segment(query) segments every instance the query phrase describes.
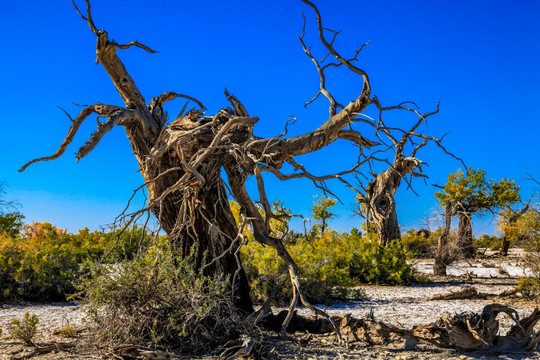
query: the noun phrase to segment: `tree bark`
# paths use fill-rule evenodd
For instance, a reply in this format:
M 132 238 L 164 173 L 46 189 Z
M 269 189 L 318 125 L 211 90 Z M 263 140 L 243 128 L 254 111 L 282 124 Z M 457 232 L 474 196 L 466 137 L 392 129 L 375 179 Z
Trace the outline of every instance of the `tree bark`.
M 452 206 L 448 204 L 445 210 L 445 225 L 443 230 L 438 240 L 437 252 L 436 253 L 434 265 L 434 275 L 443 276 L 447 275 L 446 269 L 448 264 L 452 262 L 453 260 L 448 248 L 448 243 L 451 225 L 452 217 Z
M 376 227 L 380 246 L 386 246 L 390 241 L 401 238 L 401 234 L 398 222 L 396 207 L 396 203 L 394 199 L 395 194 L 400 185 L 402 178 L 408 174 L 413 174 L 415 170 L 421 162 L 417 159 L 413 157 L 404 157 L 403 152 L 403 147 L 408 137 L 404 137 L 401 141 L 396 142 L 394 165 L 377 175 L 366 187 L 366 191 L 365 200 L 372 215 L 372 219 Z
M 472 232 L 472 228 L 471 213 L 466 211 L 461 211 L 459 215 L 458 236 L 458 244 L 463 256 L 466 258 L 470 258 L 474 257 L 473 237 Z
M 375 224 L 380 245 L 384 247 L 391 241 L 395 239 L 400 239 L 401 235 L 397 217 L 396 204 L 394 198 L 395 193 L 401 181 L 401 176 L 396 172 L 394 168 L 390 168 L 378 175 L 367 187 L 366 197 L 370 203 L 368 207 L 371 211 L 373 223 Z
M 154 145 L 154 149 L 170 148 L 158 157 L 156 150 L 148 157 L 142 172 L 145 179 L 153 179 L 147 186 L 150 197 L 149 202 L 151 210 L 168 236 L 173 248 L 184 256 L 189 256 L 195 269 L 203 269 L 203 274 L 229 278 L 231 282 L 235 306 L 248 313 L 253 311 L 249 290 L 248 280 L 237 253 L 241 242 L 241 238 L 234 217 L 231 213 L 226 190 L 221 175 L 221 168 L 226 161 L 222 153 L 216 152 L 205 157 L 204 164 L 197 170 L 187 164 L 194 161 L 202 154 L 199 150 L 209 148 L 216 136 L 230 121 L 226 116 L 216 117 L 213 125 L 208 118 L 199 120 L 200 114 L 191 113 L 173 122 L 164 129 Z M 246 128 L 232 129 L 228 135 L 231 140 L 246 139 L 250 133 Z M 184 139 L 171 149 L 170 139 Z
M 503 235 L 500 250 L 500 254 L 503 256 L 508 256 L 508 252 L 510 245 L 510 241 L 508 237 L 509 236 Z

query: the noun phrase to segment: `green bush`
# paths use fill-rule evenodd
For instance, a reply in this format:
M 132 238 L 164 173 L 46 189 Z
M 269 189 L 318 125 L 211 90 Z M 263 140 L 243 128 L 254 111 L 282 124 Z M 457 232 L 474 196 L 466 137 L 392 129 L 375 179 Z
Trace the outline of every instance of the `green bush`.
M 284 243 L 298 266 L 300 278 L 307 297 L 311 302 L 328 304 L 342 297 L 350 298 L 355 295 L 360 299 L 365 298 L 365 294 L 349 290 L 362 283 L 379 284 L 398 284 L 409 283 L 417 279 L 408 261 L 413 257 L 398 241 L 394 241 L 385 248 L 381 249 L 375 238 L 363 236 L 356 230 L 350 233 L 341 233 L 329 229 L 322 234 L 315 232 L 311 234 L 309 239 L 297 235 Z M 283 305 L 290 300 L 292 294 L 288 272 L 283 262 L 277 255 L 274 249 L 252 241 L 242 248 L 242 260 L 251 283 L 252 298 L 256 302 L 264 302 L 275 288 L 279 290 L 274 301 Z
M 516 289 L 527 298 L 537 300 L 537 302 L 540 297 L 540 278 L 534 277 L 518 277 L 518 283 Z
M 487 234 L 483 234 L 476 238 L 475 236 L 473 243 L 475 248 L 484 248 L 493 250 L 500 249 L 502 244 L 502 240 L 500 237 L 488 235 Z
M 228 279 L 213 279 L 194 271 L 189 258 L 182 259 L 172 255 L 167 245 L 159 248 L 154 248 L 144 256 L 112 266 L 103 266 L 94 268 L 93 275 L 83 283 L 89 318 L 97 324 L 95 331 L 99 338 L 112 344 L 135 343 L 176 349 L 187 352 L 206 351 L 228 340 L 237 333 L 239 317 L 230 300 L 230 287 Z
M 411 229 L 401 236 L 401 242 L 406 252 L 411 254 L 414 258 L 427 258 L 434 257 L 435 252 L 437 245 L 437 239 L 426 230 L 419 230 Z
M 13 319 L 11 322 L 11 326 L 12 338 L 20 340 L 27 344 L 31 344 L 34 336 L 37 332 L 37 325 L 39 322 L 37 315 L 26 312 L 22 319 Z
M 412 258 L 412 254 L 406 251 L 399 240 L 394 240 L 382 249 L 375 241 L 364 241 L 359 242 L 350 265 L 350 271 L 351 277 L 358 280 L 363 283 L 374 284 L 389 284 L 393 285 L 410 283 L 416 280 L 412 267 L 408 261 Z
M 75 292 L 75 285 L 88 270 L 89 264 L 100 260 L 105 254 L 109 253 L 108 261 L 118 261 L 134 258 L 139 248 L 149 247 L 151 239 L 150 235 L 144 233 L 141 229 L 136 227 L 121 234 L 117 231 L 106 232 L 100 231 L 91 232 L 87 229 L 80 230 L 78 234 L 71 234 L 48 223 L 34 223 L 24 226 L 21 236 L 11 236 L 5 232 L 0 234 L 0 301 L 15 301 L 19 300 L 34 301 L 62 301 Z

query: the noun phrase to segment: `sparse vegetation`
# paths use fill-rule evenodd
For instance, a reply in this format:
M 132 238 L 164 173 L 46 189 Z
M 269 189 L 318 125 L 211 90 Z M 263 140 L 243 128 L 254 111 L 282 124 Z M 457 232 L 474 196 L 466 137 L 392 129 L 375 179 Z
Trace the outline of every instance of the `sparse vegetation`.
M 77 337 L 78 332 L 76 327 L 70 324 L 67 324 L 57 329 L 52 334 L 68 338 L 73 338 Z
M 31 344 L 33 338 L 37 332 L 37 324 L 39 323 L 39 319 L 37 315 L 26 312 L 22 319 L 13 319 L 11 322 L 11 332 L 14 339 L 20 340 L 26 344 Z

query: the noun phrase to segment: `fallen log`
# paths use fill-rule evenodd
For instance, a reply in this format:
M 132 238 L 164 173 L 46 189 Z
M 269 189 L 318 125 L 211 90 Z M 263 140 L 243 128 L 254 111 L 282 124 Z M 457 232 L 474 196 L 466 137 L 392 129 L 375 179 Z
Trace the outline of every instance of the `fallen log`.
M 476 288 L 472 287 L 470 287 L 462 290 L 445 294 L 437 295 L 433 296 L 428 300 L 448 300 L 467 299 L 473 297 L 477 297 L 482 294 L 478 292 Z
M 413 327 L 412 334 L 415 338 L 433 343 L 440 347 L 449 348 L 464 351 L 480 351 L 493 353 L 498 352 L 529 352 L 536 349 L 540 341 L 540 331 L 535 332 L 534 327 L 540 320 L 540 311 L 537 307 L 529 316 L 521 320 L 515 310 L 507 306 L 499 304 L 486 305 L 481 314 L 468 312 L 455 315 L 443 316 L 435 322 L 429 325 Z M 499 322 L 496 317 L 501 313 L 507 314 L 515 323 L 506 335 L 499 335 Z
M 371 315 L 364 319 L 354 318 L 349 314 L 331 317 L 340 331 L 342 339 L 347 342 L 362 342 L 368 345 L 383 345 L 405 339 L 405 347 L 409 349 L 414 348 L 418 342 L 426 342 L 442 348 L 454 349 L 458 351 L 479 351 L 487 353 L 520 353 L 534 351 L 540 342 L 540 331 L 535 332 L 534 327 L 540 320 L 540 309 L 536 309 L 528 316 L 520 320 L 516 310 L 502 304 L 492 304 L 485 306 L 481 314 L 469 312 L 443 316 L 432 324 L 416 326 L 411 329 L 404 329 L 375 320 Z M 291 321 L 290 326 L 291 333 L 296 331 L 323 334 L 334 332 L 333 325 L 326 319 L 310 319 L 294 316 Z M 496 317 L 502 313 L 508 315 L 515 323 L 506 335 L 499 335 L 499 322 Z M 272 315 L 277 322 L 284 314 Z M 266 322 L 273 322 L 266 318 Z
M 504 297 L 515 296 L 518 292 L 516 288 L 511 289 L 503 292 L 499 294 L 487 293 L 480 292 L 474 287 L 469 287 L 458 291 L 442 294 L 436 295 L 426 299 L 430 301 L 445 300 L 454 300 L 476 298 L 482 299 L 493 298 L 497 298 Z

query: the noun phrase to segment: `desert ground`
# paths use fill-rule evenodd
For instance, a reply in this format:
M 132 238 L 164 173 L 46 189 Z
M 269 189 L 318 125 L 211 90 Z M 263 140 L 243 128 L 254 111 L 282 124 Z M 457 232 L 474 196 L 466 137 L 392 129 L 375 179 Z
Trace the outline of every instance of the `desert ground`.
M 369 300 L 361 301 L 340 302 L 329 306 L 318 306 L 332 315 L 351 314 L 355 317 L 373 316 L 377 320 L 407 329 L 419 324 L 429 324 L 445 314 L 454 314 L 468 311 L 481 312 L 484 306 L 491 303 L 502 303 L 515 308 L 521 317 L 530 313 L 538 305 L 534 301 L 528 300 L 518 294 L 506 295 L 516 285 L 517 279 L 525 271 L 519 265 L 519 251 L 512 251 L 509 257 L 502 259 L 491 254 L 468 262 L 460 262 L 450 266 L 447 277 L 434 277 L 429 274 L 433 261 L 429 259 L 416 262 L 417 269 L 431 277 L 432 283 L 405 286 L 362 286 Z M 13 304 L 0 306 L 0 325 L 4 329 L 0 339 L 0 360 L 17 359 L 89 359 L 120 358 L 104 345 L 93 341 L 87 331 L 89 324 L 85 321 L 84 306 L 73 303 L 52 303 L 48 304 Z M 540 359 L 540 352 L 525 354 L 500 354 L 462 353 L 451 350 L 439 349 L 432 345 L 420 343 L 412 350 L 406 349 L 403 342 L 393 342 L 389 344 L 371 346 L 361 343 L 338 344 L 334 335 L 322 336 L 298 333 L 289 339 L 283 339 L 276 335 L 269 336 L 268 343 L 276 357 L 286 359 L 510 359 Z M 26 311 L 35 314 L 40 318 L 34 345 L 25 345 L 12 338 L 9 330 L 11 319 L 22 317 Z M 449 300 L 432 300 L 435 296 L 453 293 L 472 287 L 481 295 L 466 298 Z M 73 337 L 68 338 L 53 332 L 67 325 L 75 327 L 79 332 Z M 500 314 L 502 332 L 508 330 L 512 323 L 508 317 Z M 299 315 L 311 315 L 307 309 L 299 308 Z M 219 358 L 219 353 L 198 358 Z

